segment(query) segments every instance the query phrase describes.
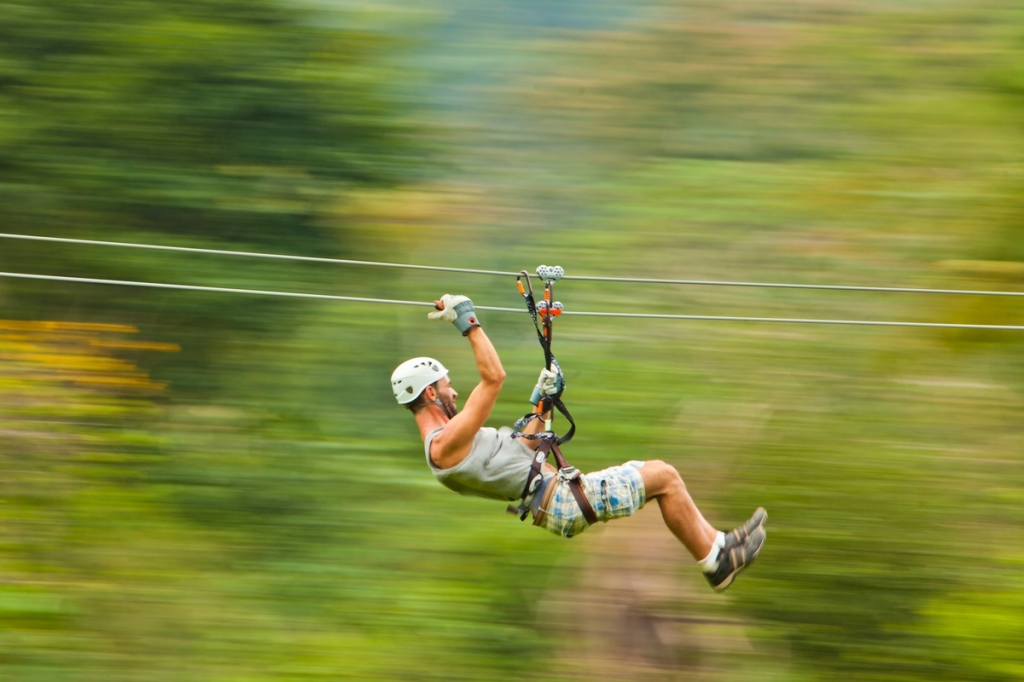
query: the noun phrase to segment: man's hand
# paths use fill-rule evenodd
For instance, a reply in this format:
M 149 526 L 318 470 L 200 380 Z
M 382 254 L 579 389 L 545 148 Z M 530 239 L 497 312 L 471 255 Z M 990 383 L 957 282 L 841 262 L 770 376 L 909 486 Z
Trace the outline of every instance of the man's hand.
M 532 395 L 530 401 L 532 404 L 537 405 L 543 398 L 560 394 L 564 388 L 564 381 L 558 372 L 547 369 L 543 369 L 540 374 Z
M 472 301 L 467 296 L 445 294 L 440 300 L 434 303 L 438 310 L 428 314 L 428 319 L 451 321 L 465 337 L 473 327 L 480 327 Z

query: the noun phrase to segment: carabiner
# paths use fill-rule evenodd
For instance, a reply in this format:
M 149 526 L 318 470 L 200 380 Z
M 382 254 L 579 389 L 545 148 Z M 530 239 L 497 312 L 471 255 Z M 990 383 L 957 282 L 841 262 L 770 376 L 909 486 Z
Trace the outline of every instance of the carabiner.
M 534 292 L 533 291 L 530 275 L 526 270 L 522 270 L 517 277 L 517 286 L 520 294 L 526 297 L 527 295 L 532 297 Z M 522 277 L 526 277 L 528 290 L 528 294 L 527 293 L 527 289 L 524 288 L 521 281 Z

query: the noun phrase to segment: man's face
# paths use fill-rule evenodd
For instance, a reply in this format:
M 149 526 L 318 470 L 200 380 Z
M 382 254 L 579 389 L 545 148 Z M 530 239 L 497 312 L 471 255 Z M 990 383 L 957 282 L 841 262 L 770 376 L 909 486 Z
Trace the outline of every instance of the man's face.
M 452 386 L 449 377 L 445 376 L 437 382 L 436 388 L 439 400 L 443 411 L 449 419 L 453 418 L 458 412 L 455 401 L 458 394 Z

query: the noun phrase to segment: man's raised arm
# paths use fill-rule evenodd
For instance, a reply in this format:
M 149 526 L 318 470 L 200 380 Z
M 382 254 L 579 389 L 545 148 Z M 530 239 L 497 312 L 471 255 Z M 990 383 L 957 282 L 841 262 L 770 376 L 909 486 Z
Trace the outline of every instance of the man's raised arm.
M 469 452 L 476 434 L 486 421 L 495 405 L 506 375 L 496 350 L 477 321 L 471 301 L 466 297 L 445 295 L 439 303 L 442 309 L 429 315 L 433 319 L 442 319 L 450 321 L 467 337 L 473 350 L 480 380 L 466 401 L 464 409 L 452 418 L 432 443 L 431 455 L 437 465 L 443 468 L 449 468 L 461 462 Z

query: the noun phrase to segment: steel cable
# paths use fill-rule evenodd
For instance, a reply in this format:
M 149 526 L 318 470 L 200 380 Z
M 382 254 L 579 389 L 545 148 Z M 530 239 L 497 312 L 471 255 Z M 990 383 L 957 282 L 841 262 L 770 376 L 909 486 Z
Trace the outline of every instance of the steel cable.
M 190 253 L 350 265 L 514 277 L 521 273 L 491 270 L 368 261 L 214 249 L 93 240 L 0 233 L 0 238 L 86 245 L 132 248 Z M 868 286 L 757 282 L 681 279 L 635 278 L 573 275 L 561 277 L 564 280 L 618 283 L 661 284 L 700 286 L 746 287 L 842 291 L 987 296 L 1024 297 L 1024 292 L 1005 291 Z
M 890 321 L 844 320 L 825 319 L 696 315 L 583 311 L 564 311 L 564 315 L 587 317 L 666 319 L 702 321 L 764 322 L 775 323 L 812 324 L 959 329 L 1024 331 L 1024 325 L 999 325 Z M 164 283 L 48 275 L 29 273 L 0 272 L 0 277 L 61 282 L 113 285 L 159 289 L 270 296 L 426 307 L 433 307 L 433 303 L 427 302 L 321 294 Z M 515 308 L 475 305 L 478 310 L 519 313 L 527 311 Z
M 473 269 L 367 261 L 307 256 L 201 248 L 92 240 L 0 233 L 0 238 L 86 245 L 120 247 L 190 253 L 311 262 L 406 269 L 464 273 L 487 275 L 515 276 L 520 273 L 515 273 L 481 269 Z

